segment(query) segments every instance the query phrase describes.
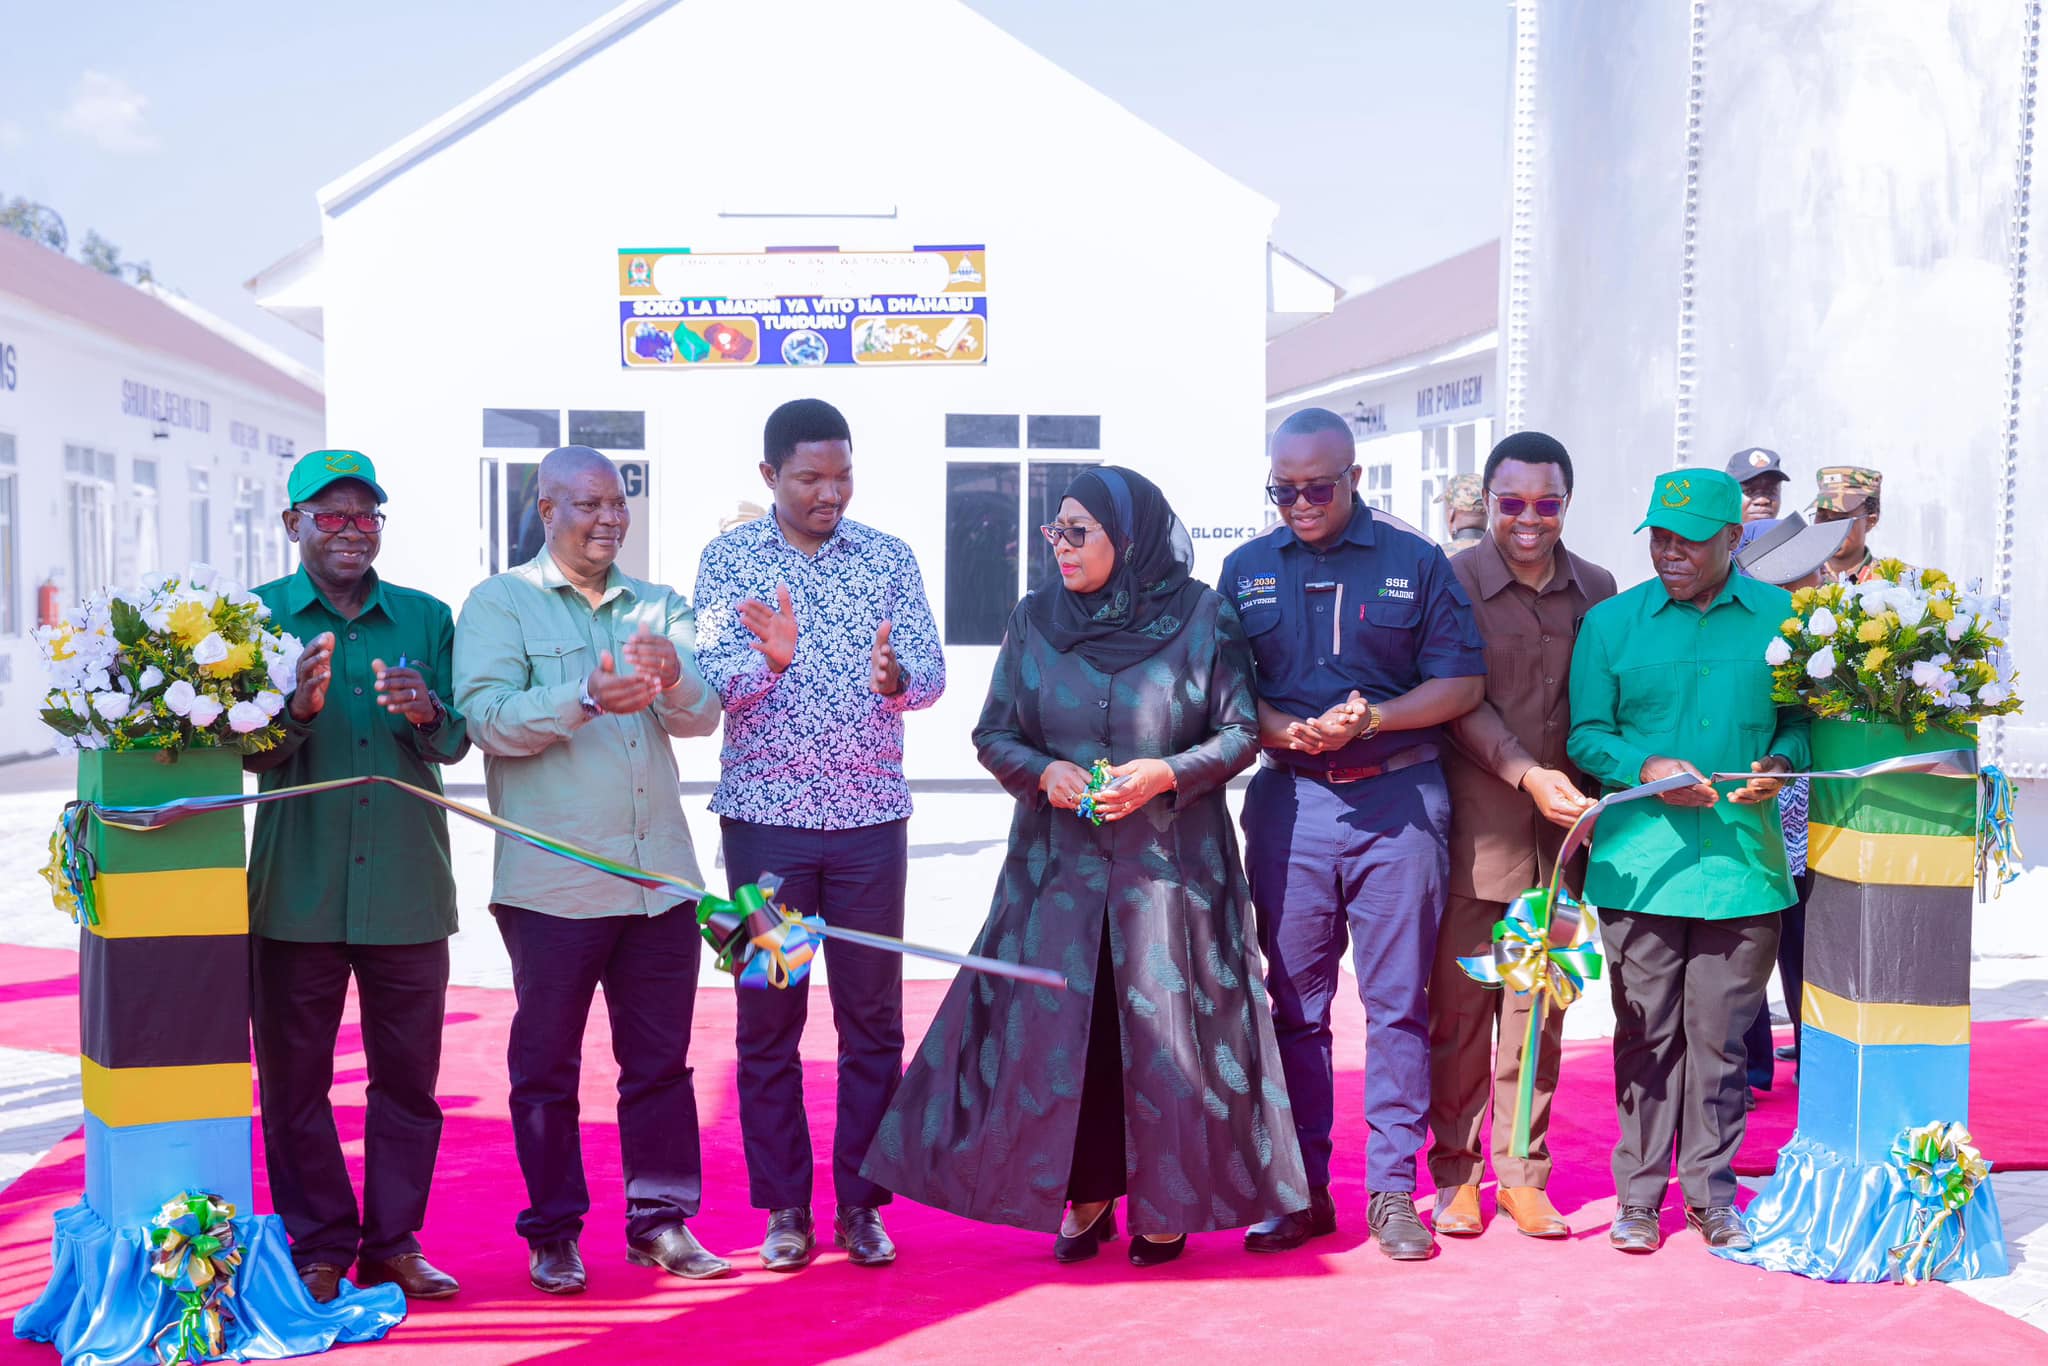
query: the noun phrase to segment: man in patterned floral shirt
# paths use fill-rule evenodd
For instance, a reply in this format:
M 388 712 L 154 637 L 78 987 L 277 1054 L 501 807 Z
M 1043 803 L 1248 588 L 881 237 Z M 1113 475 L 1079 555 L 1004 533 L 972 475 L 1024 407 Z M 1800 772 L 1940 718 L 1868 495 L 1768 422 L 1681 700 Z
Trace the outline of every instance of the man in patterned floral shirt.
M 944 691 L 944 661 L 915 558 L 905 542 L 844 518 L 852 493 L 852 438 L 844 416 L 822 400 L 784 403 L 767 419 L 761 474 L 774 499 L 769 514 L 725 531 L 704 550 L 696 586 L 700 666 L 726 708 L 722 774 L 711 808 L 720 815 L 726 875 L 735 887 L 770 871 L 783 878 L 781 900 L 828 923 L 900 937 L 903 930 L 910 796 L 902 774 L 903 712 L 930 706 Z M 891 1194 L 859 1176 L 861 1162 L 902 1076 L 901 959 L 882 950 L 831 942 L 828 987 L 839 1041 L 837 1122 L 834 1140 L 835 1240 L 858 1265 L 888 1265 L 896 1255 L 878 1212 Z M 813 1252 L 812 1161 L 798 1050 L 807 1008 L 806 985 L 740 993 L 737 1035 L 742 1128 L 753 1204 L 770 1212 L 760 1260 L 771 1271 L 798 1271 Z

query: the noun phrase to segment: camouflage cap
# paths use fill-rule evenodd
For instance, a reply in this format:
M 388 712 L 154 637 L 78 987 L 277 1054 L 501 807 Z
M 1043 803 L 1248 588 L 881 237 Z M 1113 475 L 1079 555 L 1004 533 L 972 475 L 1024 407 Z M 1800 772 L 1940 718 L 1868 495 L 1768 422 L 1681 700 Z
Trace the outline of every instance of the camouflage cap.
M 1450 510 L 1470 512 L 1482 511 L 1484 507 L 1484 492 L 1479 476 L 1471 474 L 1461 474 L 1451 478 L 1435 501 L 1448 504 Z
M 1817 470 L 1818 493 L 1813 506 L 1817 510 L 1851 513 L 1858 511 L 1867 499 L 1880 496 L 1882 476 L 1876 469 L 1853 466 L 1828 466 Z

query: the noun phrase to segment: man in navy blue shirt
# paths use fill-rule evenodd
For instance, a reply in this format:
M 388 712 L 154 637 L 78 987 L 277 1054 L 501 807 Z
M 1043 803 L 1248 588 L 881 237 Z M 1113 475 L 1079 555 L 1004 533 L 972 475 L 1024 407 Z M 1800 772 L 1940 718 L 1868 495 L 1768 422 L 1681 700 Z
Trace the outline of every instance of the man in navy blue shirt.
M 1348 936 L 1372 1042 L 1366 1064 L 1369 1224 L 1382 1252 L 1397 1260 L 1425 1260 L 1435 1244 L 1416 1214 L 1413 1195 L 1430 1097 L 1426 994 L 1447 882 L 1449 801 L 1439 756 L 1446 742 L 1438 727 L 1475 707 L 1484 695 L 1485 656 L 1469 600 L 1439 547 L 1414 529 L 1358 502 L 1355 444 L 1346 420 L 1323 408 L 1292 414 L 1272 436 L 1269 493 L 1284 522 L 1227 557 L 1220 586 L 1236 605 L 1255 656 L 1263 759 L 1243 805 L 1247 868 L 1290 1101 L 1312 1189 L 1309 1209 L 1255 1226 L 1245 1236 L 1250 1251 L 1284 1251 L 1337 1227 L 1329 1183 L 1333 1110 L 1332 1001 Z

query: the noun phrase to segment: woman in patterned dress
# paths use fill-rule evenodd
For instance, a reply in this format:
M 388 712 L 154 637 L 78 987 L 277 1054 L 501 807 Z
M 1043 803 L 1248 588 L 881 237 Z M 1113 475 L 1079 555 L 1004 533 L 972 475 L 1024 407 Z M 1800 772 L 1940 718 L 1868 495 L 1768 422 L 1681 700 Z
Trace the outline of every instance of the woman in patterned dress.
M 976 1219 L 1057 1233 L 1056 1257 L 1081 1261 L 1116 1233 L 1115 1198 L 1126 1196 L 1131 1262 L 1146 1266 L 1179 1256 L 1187 1233 L 1243 1226 L 1307 1206 L 1307 1188 L 1255 952 L 1248 943 L 1249 900 L 1223 786 L 1258 755 L 1251 657 L 1232 607 L 1189 574 L 1191 544 L 1160 491 L 1139 474 L 1108 466 L 1080 475 L 1049 528 L 1063 583 L 1030 593 L 1012 613 L 975 738 L 981 761 L 1017 799 L 1009 850 L 976 952 L 1064 972 L 1065 992 L 972 973 L 956 978 L 878 1132 L 862 1174 L 913 1199 Z M 1100 825 L 1079 814 L 1095 760 L 1106 759 L 1118 784 L 1091 797 Z

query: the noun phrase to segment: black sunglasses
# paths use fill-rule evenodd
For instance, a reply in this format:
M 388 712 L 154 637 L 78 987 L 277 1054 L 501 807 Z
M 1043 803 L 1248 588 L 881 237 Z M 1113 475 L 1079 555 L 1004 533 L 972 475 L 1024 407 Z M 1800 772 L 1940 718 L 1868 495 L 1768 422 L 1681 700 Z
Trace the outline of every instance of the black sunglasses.
M 1267 498 L 1277 506 L 1284 508 L 1293 506 L 1299 498 L 1305 497 L 1310 505 L 1319 507 L 1329 505 L 1333 500 L 1340 480 L 1330 479 L 1313 481 L 1301 486 L 1285 484 L 1268 485 L 1265 490 Z
M 1056 547 L 1063 540 L 1068 544 L 1077 549 L 1085 546 L 1087 539 L 1091 533 L 1106 533 L 1104 528 L 1073 524 L 1047 524 L 1038 528 L 1050 544 Z

